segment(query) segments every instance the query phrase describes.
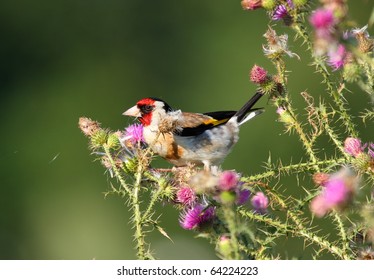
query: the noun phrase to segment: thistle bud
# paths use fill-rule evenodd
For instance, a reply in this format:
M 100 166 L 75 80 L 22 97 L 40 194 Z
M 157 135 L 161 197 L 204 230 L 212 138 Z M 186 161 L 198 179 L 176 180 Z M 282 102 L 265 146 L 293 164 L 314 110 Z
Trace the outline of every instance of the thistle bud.
M 277 2 L 274 0 L 262 0 L 262 7 L 265 9 L 269 11 L 269 10 L 273 10 L 275 7 Z

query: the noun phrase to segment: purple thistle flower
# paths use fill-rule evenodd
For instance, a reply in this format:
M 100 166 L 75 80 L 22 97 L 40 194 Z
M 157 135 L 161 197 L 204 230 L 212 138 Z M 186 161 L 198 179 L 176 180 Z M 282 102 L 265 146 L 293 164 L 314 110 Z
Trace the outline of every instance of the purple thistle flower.
M 262 214 L 266 213 L 269 202 L 269 201 L 265 194 L 261 192 L 257 192 L 253 197 L 251 200 L 252 205 L 254 208 L 255 212 Z
M 337 177 L 339 178 L 333 178 L 326 182 L 325 187 L 323 194 L 324 199 L 327 206 L 332 207 L 340 205 L 345 203 L 348 199 L 350 192 L 350 191 L 347 187 L 344 178 Z
M 333 50 L 330 50 L 328 54 L 328 63 L 333 69 L 335 71 L 343 67 L 345 63 L 345 59 L 347 55 L 346 49 L 345 49 L 344 45 L 340 44 L 339 44 L 337 48 Z
M 292 9 L 294 9 L 294 4 L 292 0 L 287 0 L 287 2 L 288 6 Z
M 257 84 L 261 84 L 267 81 L 268 79 L 267 75 L 268 73 L 265 69 L 259 66 L 255 65 L 254 65 L 250 72 L 250 79 L 253 83 Z
M 125 129 L 125 133 L 124 140 L 130 140 L 132 144 L 136 144 L 138 142 L 144 142 L 143 133 L 143 126 L 140 124 L 132 124 Z
M 318 195 L 311 201 L 310 205 L 310 209 L 313 214 L 320 218 L 324 216 L 329 210 L 329 208 L 326 203 L 324 196 L 320 195 Z
M 334 26 L 335 22 L 334 16 L 332 11 L 328 9 L 320 8 L 313 12 L 309 19 L 310 22 L 313 27 L 318 30 L 322 29 L 325 30 L 329 30 Z
M 347 137 L 344 143 L 344 148 L 345 152 L 353 156 L 354 157 L 356 157 L 363 152 L 363 147 L 360 139 L 351 137 Z
M 281 106 L 277 108 L 276 111 L 277 114 L 282 115 L 285 111 L 286 113 L 286 109 L 283 107 Z
M 215 214 L 215 211 L 213 207 L 209 207 L 207 208 L 200 204 L 197 205 L 191 208 L 182 214 L 180 218 L 180 223 L 181 227 L 187 230 L 191 230 L 205 223 L 210 221 L 214 218 Z
M 279 5 L 275 8 L 272 18 L 272 20 L 280 20 L 284 18 L 288 15 L 288 13 L 287 9 L 285 5 Z
M 239 190 L 237 195 L 236 202 L 237 205 L 241 205 L 245 204 L 248 200 L 251 194 L 251 192 L 247 189 L 241 189 L 243 190 Z
M 333 209 L 339 210 L 343 209 L 351 200 L 357 188 L 358 184 L 358 179 L 356 175 L 348 168 L 342 168 L 341 170 L 330 176 L 328 180 L 324 183 L 324 187 L 321 193 L 312 200 L 310 206 L 311 212 L 317 216 L 320 217 L 324 216 L 326 213 Z
M 368 152 L 369 156 L 373 159 L 374 159 L 374 143 L 370 143 L 369 145 Z
M 222 172 L 219 178 L 218 186 L 221 190 L 226 191 L 234 189 L 238 185 L 239 181 L 239 176 L 236 172 L 232 171 L 226 171 Z
M 177 202 L 181 203 L 185 205 L 191 205 L 196 199 L 196 195 L 194 191 L 194 190 L 187 186 L 182 186 L 177 192 Z

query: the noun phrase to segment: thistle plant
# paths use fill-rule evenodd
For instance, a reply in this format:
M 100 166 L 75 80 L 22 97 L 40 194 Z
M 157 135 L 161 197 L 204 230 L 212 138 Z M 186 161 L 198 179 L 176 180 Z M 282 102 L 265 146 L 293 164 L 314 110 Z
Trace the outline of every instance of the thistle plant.
M 310 258 L 357 259 L 374 259 L 374 139 L 361 139 L 358 122 L 371 122 L 374 117 L 373 109 L 374 93 L 374 41 L 368 31 L 368 26 L 358 27 L 349 16 L 349 8 L 346 0 L 242 0 L 241 7 L 250 14 L 257 9 L 266 9 L 270 24 L 264 32 L 263 46 L 258 46 L 258 55 L 262 54 L 273 63 L 273 70 L 254 65 L 250 71 L 249 78 L 269 100 L 269 104 L 277 113 L 277 121 L 284 126 L 284 133 L 296 135 L 304 148 L 305 160 L 295 163 L 284 164 L 271 158 L 265 164 L 263 172 L 256 174 L 247 174 L 234 170 L 223 170 L 215 165 L 208 171 L 192 164 L 167 170 L 155 168 L 152 164 L 153 154 L 151 146 L 144 143 L 141 124 L 134 124 L 121 131 L 114 132 L 101 127 L 99 123 L 88 118 L 81 118 L 78 123 L 83 133 L 88 137 L 93 154 L 104 166 L 112 178 L 112 188 L 107 194 L 118 194 L 126 200 L 132 215 L 135 247 L 138 259 L 153 259 L 152 250 L 146 236 L 150 231 L 157 230 L 167 238 L 172 238 L 173 232 L 166 233 L 161 225 L 162 213 L 156 213 L 155 206 L 159 203 L 171 203 L 180 214 L 179 225 L 186 230 L 191 230 L 214 245 L 218 257 L 225 259 L 273 259 L 286 257 L 276 244 L 287 241 L 289 236 L 303 240 L 305 246 L 311 246 L 313 252 Z M 318 73 L 327 93 L 322 96 L 313 91 L 295 92 L 288 89 L 288 80 L 293 78 L 287 70 L 287 60 L 303 58 L 289 47 L 289 38 L 294 38 L 312 60 L 311 68 Z M 368 102 L 361 107 L 361 113 L 352 116 L 345 95 L 353 83 L 362 91 L 354 93 L 366 95 Z M 282 180 L 290 176 L 298 178 L 296 187 L 304 190 L 300 198 L 288 194 Z M 293 98 L 301 95 L 305 103 L 302 108 L 295 108 Z M 286 34 L 277 34 L 274 25 L 286 25 Z M 335 152 L 333 156 L 328 157 L 322 150 L 329 145 Z M 330 224 L 327 230 L 321 224 Z M 166 131 L 162 129 L 159 138 Z

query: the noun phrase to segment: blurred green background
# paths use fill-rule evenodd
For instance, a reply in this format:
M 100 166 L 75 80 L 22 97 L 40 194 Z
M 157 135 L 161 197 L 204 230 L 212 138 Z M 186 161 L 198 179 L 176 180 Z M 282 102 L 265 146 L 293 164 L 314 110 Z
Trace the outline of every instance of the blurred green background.
M 167 100 L 171 106 L 185 110 L 199 112 L 239 108 L 254 92 L 255 86 L 248 81 L 248 71 L 256 63 L 274 73 L 274 69 L 262 54 L 263 35 L 268 25 L 268 18 L 264 11 L 243 12 L 239 1 L 225 0 L 147 1 L 131 0 L 91 1 L 75 0 L 15 0 L 0 2 L 0 94 L 1 98 L 0 123 L 1 138 L 0 161 L 1 184 L 0 205 L 0 259 L 135 259 L 132 231 L 128 222 L 129 214 L 123 200 L 113 196 L 104 199 L 103 193 L 111 188 L 108 176 L 98 162 L 94 162 L 87 147 L 87 140 L 77 127 L 78 117 L 85 116 L 100 121 L 105 128 L 122 129 L 131 121 L 120 114 L 142 97 L 155 96 Z M 284 162 L 302 159 L 302 148 L 295 136 L 284 135 L 281 123 L 276 122 L 275 109 L 262 100 L 261 104 L 268 112 L 241 129 L 241 139 L 222 167 L 250 174 L 259 173 L 270 152 L 274 158 L 280 157 Z M 178 213 L 171 206 L 163 205 L 162 225 L 174 241 L 173 243 L 156 233 L 149 238 L 156 257 L 163 259 L 215 259 L 214 251 L 205 240 L 194 238 L 194 233 L 181 229 L 178 224 Z M 295 99 L 295 106 L 304 107 L 298 93 L 307 89 L 313 96 L 324 95 L 320 77 L 307 65 L 309 61 L 303 50 L 296 47 L 299 43 L 290 39 L 291 49 L 301 55 L 302 60 L 286 59 L 290 71 L 289 88 Z M 352 1 L 351 14 L 360 26 L 367 23 L 373 4 L 370 0 Z M 347 98 L 352 105 L 352 114 L 356 113 L 369 103 L 367 96 L 353 87 L 352 92 Z M 362 138 L 368 141 L 373 132 L 361 125 Z M 298 188 L 295 179 L 282 182 L 289 188 Z M 303 243 L 295 240 L 294 251 L 303 251 Z

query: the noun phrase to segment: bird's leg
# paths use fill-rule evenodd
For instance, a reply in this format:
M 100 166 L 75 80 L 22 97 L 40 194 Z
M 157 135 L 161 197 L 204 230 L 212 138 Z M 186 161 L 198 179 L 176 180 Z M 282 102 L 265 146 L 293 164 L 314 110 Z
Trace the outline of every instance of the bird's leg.
M 208 160 L 204 160 L 202 161 L 204 165 L 204 171 L 209 172 L 210 172 L 210 162 Z

